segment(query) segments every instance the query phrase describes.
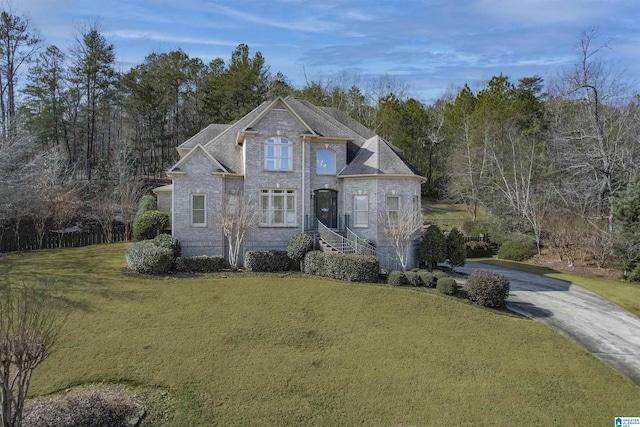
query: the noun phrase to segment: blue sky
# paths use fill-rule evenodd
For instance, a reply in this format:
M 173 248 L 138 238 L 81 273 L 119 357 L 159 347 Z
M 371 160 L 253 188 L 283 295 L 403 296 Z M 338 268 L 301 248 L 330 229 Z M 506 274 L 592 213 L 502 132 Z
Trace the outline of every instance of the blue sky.
M 431 102 L 444 94 L 447 89 L 458 88 L 467 83 L 474 88 L 501 72 L 513 80 L 537 74 L 549 81 L 576 61 L 576 46 L 581 32 L 597 26 L 599 30 L 598 45 L 607 43 L 602 55 L 637 88 L 640 75 L 640 0 L 426 0 L 382 1 L 304 0 L 236 1 L 174 0 L 19 0 L 12 3 L 13 11 L 27 13 L 47 45 L 54 44 L 66 49 L 72 42 L 74 32 L 86 20 L 101 19 L 104 34 L 115 46 L 119 65 L 123 70 L 140 63 L 150 52 L 166 52 L 180 48 L 192 57 L 198 57 L 207 62 L 218 57 L 228 60 L 239 43 L 248 44 L 252 52 L 261 51 L 273 73 L 282 71 L 296 87 L 302 87 L 306 79 L 327 81 L 344 70 L 365 80 L 385 75 L 408 85 L 411 95 L 425 102 Z

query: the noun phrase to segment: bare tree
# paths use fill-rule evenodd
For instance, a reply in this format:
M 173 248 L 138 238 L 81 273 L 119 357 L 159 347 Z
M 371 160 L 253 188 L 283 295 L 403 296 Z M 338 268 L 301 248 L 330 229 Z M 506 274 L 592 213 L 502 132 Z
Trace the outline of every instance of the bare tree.
M 111 243 L 113 240 L 115 213 L 117 205 L 113 192 L 108 189 L 104 189 L 92 202 L 91 209 L 91 216 L 100 224 L 104 238 L 106 243 Z
M 59 310 L 51 297 L 39 291 L 29 288 L 14 289 L 7 283 L 2 288 L 0 299 L 0 391 L 2 399 L 0 407 L 3 427 L 21 426 L 22 420 L 22 414 L 32 375 L 37 366 L 50 355 L 61 327 L 66 317 L 64 311 Z
M 615 68 L 600 59 L 599 54 L 607 46 L 594 47 L 598 34 L 596 28 L 583 32 L 578 45 L 578 60 L 573 68 L 567 69 L 560 80 L 551 86 L 551 98 L 549 103 L 551 114 L 552 137 L 550 146 L 552 151 L 550 158 L 554 160 L 554 169 L 558 175 L 558 193 L 567 207 L 582 214 L 595 228 L 604 226 L 603 231 L 613 236 L 612 207 L 616 194 L 624 189 L 636 172 L 640 154 L 635 133 L 638 128 L 638 110 L 632 100 L 633 92 L 621 75 L 614 73 Z
M 224 205 L 219 214 L 224 236 L 226 237 L 229 247 L 229 252 L 228 256 L 229 264 L 234 268 L 238 267 L 239 256 L 245 236 L 248 231 L 257 221 L 257 209 L 253 200 L 245 196 L 235 195 L 231 194 L 226 196 Z
M 396 211 L 388 211 L 379 215 L 383 233 L 393 248 L 403 271 L 405 271 L 409 260 L 410 252 L 414 242 L 417 238 L 422 225 L 422 219 L 419 211 L 407 208 Z

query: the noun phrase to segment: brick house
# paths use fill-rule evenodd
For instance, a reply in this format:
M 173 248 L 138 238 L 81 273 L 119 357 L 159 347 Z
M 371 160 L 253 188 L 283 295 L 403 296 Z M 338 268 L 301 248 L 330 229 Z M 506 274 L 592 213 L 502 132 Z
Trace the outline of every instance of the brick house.
M 342 235 L 349 229 L 349 235 L 365 238 L 375 243 L 382 265 L 391 263 L 395 255 L 381 228 L 380 213 L 412 209 L 417 215 L 420 210 L 421 184 L 424 180 L 397 152 L 393 146 L 339 110 L 315 106 L 301 99 L 287 97 L 264 103 L 232 125 L 212 124 L 176 148 L 181 158 L 167 173 L 173 184 L 155 189 L 160 209 L 171 211 L 172 234 L 181 241 L 184 255 L 226 255 L 228 250 L 219 220 L 221 206 L 232 197 L 248 197 L 257 202 L 258 220 L 246 236 L 243 251 L 254 250 L 285 249 L 290 238 L 296 233 L 330 229 Z M 419 240 L 419 231 L 413 242 L 408 267 L 414 267 Z

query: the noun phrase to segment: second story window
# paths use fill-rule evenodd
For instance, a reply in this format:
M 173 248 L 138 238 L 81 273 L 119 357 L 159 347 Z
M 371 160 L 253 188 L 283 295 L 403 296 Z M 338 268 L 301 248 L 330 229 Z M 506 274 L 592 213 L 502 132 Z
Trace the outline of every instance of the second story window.
M 265 147 L 264 166 L 266 170 L 275 171 L 292 171 L 292 148 L 291 143 L 288 139 L 281 137 L 273 137 L 266 140 Z
M 334 151 L 328 150 L 320 150 L 317 154 L 317 174 L 328 175 L 336 175 L 336 156 Z

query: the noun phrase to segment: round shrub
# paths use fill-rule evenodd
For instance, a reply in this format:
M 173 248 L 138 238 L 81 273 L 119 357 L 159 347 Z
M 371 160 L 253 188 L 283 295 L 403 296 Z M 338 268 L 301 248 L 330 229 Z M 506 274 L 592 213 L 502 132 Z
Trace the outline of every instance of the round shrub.
M 471 274 L 468 278 L 466 285 L 467 294 L 469 299 L 477 304 L 489 307 L 504 307 L 509 293 L 509 280 L 503 275 L 493 272 L 482 270 L 478 270 Z
M 444 272 L 439 270 L 437 271 L 432 272 L 432 274 L 436 281 L 440 279 L 441 278 L 445 278 L 450 277 Z
M 457 283 L 453 278 L 449 277 L 444 277 L 437 280 L 437 290 L 441 293 L 448 295 L 454 295 L 457 291 Z
M 126 258 L 128 267 L 133 270 L 139 273 L 154 274 L 163 274 L 169 272 L 173 266 L 175 260 L 173 256 L 173 250 L 168 248 L 159 246 L 150 240 L 133 243 L 126 251 Z
M 143 214 L 148 211 L 156 210 L 158 209 L 157 204 L 156 197 L 152 195 L 147 194 L 142 196 L 138 203 L 138 210 L 136 216 L 137 217 Z
M 314 241 L 313 237 L 305 233 L 298 233 L 291 238 L 288 243 L 287 249 L 287 253 L 288 257 L 295 261 L 299 263 L 303 260 L 306 254 L 314 249 Z
M 169 228 L 169 212 L 162 212 L 155 210 L 150 210 L 135 218 L 133 228 L 133 236 L 134 240 L 140 240 L 153 239 L 164 231 Z
M 434 288 L 436 285 L 437 280 L 432 273 L 426 270 L 420 270 L 416 273 L 420 278 L 424 286 L 432 288 Z
M 501 259 L 516 261 L 525 261 L 535 254 L 536 252 L 535 242 L 531 241 L 505 241 L 501 246 L 498 253 L 498 258 Z
M 424 285 L 424 284 L 420 276 L 419 276 L 417 271 L 409 271 L 405 272 L 405 275 L 410 286 L 419 287 L 425 286 Z
M 409 283 L 406 274 L 401 271 L 395 270 L 393 271 L 392 271 L 388 274 L 387 283 L 394 286 L 408 286 Z
M 181 256 L 181 246 L 180 241 L 176 238 L 170 235 L 166 234 L 160 234 L 155 237 L 152 241 L 158 246 L 170 249 L 172 250 L 174 259 Z

